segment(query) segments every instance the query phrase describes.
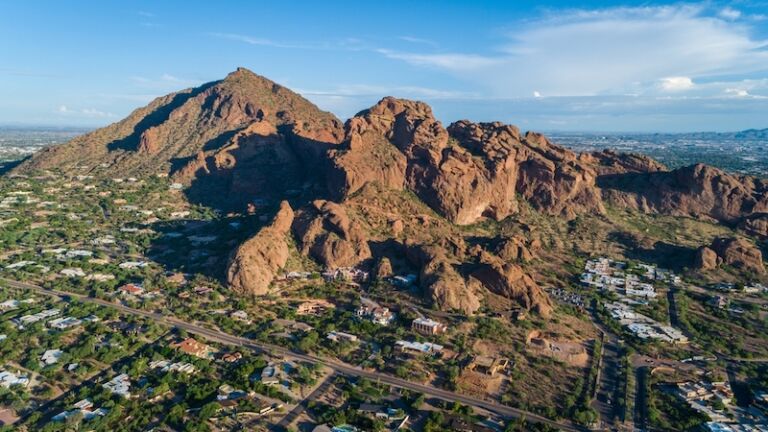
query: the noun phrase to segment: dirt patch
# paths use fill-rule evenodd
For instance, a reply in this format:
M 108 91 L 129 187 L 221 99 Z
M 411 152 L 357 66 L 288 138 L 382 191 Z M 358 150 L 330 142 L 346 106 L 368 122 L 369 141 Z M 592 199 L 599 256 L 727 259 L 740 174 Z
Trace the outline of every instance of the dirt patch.
M 530 332 L 526 340 L 526 345 L 529 352 L 544 355 L 555 359 L 574 367 L 586 367 L 589 362 L 589 356 L 585 347 L 582 343 L 576 342 L 550 339 L 537 330 Z
M 500 374 L 492 377 L 487 375 L 465 369 L 461 374 L 457 380 L 457 387 L 464 393 L 478 397 L 482 397 L 491 396 L 495 398 L 500 397 L 502 388 L 506 377 Z

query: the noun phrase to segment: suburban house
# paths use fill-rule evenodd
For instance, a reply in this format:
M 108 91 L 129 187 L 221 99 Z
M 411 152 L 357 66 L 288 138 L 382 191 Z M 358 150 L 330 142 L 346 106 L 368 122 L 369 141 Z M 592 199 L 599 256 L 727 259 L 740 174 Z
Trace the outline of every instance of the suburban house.
M 358 317 L 367 319 L 379 325 L 389 325 L 394 319 L 394 315 L 388 308 L 380 306 L 378 303 L 366 298 L 361 298 L 362 305 L 356 310 L 356 314 Z
M 121 396 L 127 398 L 131 398 L 130 389 L 131 385 L 129 377 L 127 374 L 120 374 L 102 386 L 110 392 Z
M 7 388 L 17 385 L 23 387 L 27 387 L 30 381 L 28 377 L 24 375 L 18 375 L 8 371 L 0 371 L 0 386 Z
M 414 342 L 401 340 L 396 342 L 396 346 L 397 350 L 403 353 L 408 354 L 414 354 L 418 355 L 427 354 L 431 355 L 434 354 L 440 354 L 443 350 L 444 347 L 441 345 L 428 342 L 420 343 L 422 342 Z
M 192 338 L 187 338 L 182 341 L 177 343 L 171 344 L 171 348 L 177 349 L 187 354 L 200 358 L 206 359 L 210 358 L 214 350 L 213 348 Z
M 60 318 L 49 321 L 47 324 L 50 328 L 61 330 L 67 329 L 67 328 L 76 326 L 81 324 L 82 320 L 71 317 L 66 317 L 64 318 Z
M 57 363 L 63 354 L 62 350 L 55 349 L 53 350 L 49 350 L 45 351 L 41 357 L 41 361 L 45 366 L 51 365 Z
M 144 292 L 144 288 L 139 284 L 129 283 L 117 288 L 121 293 L 129 295 L 138 296 L 142 295 Z
M 351 342 L 358 342 L 358 337 L 354 335 L 348 333 L 335 331 L 330 331 L 326 337 L 329 340 L 336 342 L 340 342 L 344 341 Z

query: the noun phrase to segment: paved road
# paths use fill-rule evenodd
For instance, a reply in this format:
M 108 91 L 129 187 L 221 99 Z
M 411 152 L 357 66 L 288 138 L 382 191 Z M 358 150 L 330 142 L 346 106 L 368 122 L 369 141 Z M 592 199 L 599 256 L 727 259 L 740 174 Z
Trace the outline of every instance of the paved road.
M 649 371 L 647 367 L 638 367 L 634 369 L 636 376 L 636 391 L 634 419 L 635 430 L 643 431 L 647 429 L 647 408 L 646 404 L 647 400 L 645 380 L 649 379 Z
M 673 283 L 669 283 L 669 288 L 667 292 L 668 300 L 668 311 L 670 323 L 672 326 L 679 329 L 679 324 L 677 308 L 675 296 L 677 288 Z
M 587 429 L 564 422 L 557 422 L 534 413 L 506 406 L 492 401 L 452 392 L 427 385 L 412 382 L 386 374 L 362 369 L 330 358 L 324 358 L 292 351 L 275 345 L 267 344 L 209 329 L 197 324 L 183 321 L 175 317 L 134 308 L 100 299 L 63 291 L 46 289 L 40 286 L 0 277 L 0 281 L 13 288 L 33 290 L 44 295 L 75 298 L 79 300 L 117 309 L 121 313 L 144 317 L 159 323 L 169 325 L 223 344 L 238 346 L 256 351 L 311 363 L 319 363 L 327 366 L 337 372 L 345 375 L 366 378 L 398 388 L 403 388 L 450 402 L 458 402 L 462 404 L 481 408 L 505 417 L 512 418 L 524 417 L 528 422 L 545 424 L 566 431 L 582 431 Z
M 592 402 L 592 407 L 597 410 L 603 423 L 604 427 L 614 424 L 614 419 L 616 415 L 614 406 L 615 400 L 616 387 L 619 382 L 618 372 L 620 367 L 619 362 L 619 345 L 618 338 L 614 335 L 609 333 L 605 333 L 602 348 L 601 368 L 599 372 L 599 379 L 595 391 L 596 398 Z
M 309 401 L 317 400 L 317 398 L 327 391 L 331 384 L 332 384 L 335 377 L 335 373 L 331 373 L 308 395 L 283 417 L 277 425 L 277 431 L 286 431 L 289 425 L 297 419 L 298 417 L 308 406 Z
M 591 402 L 591 407 L 598 412 L 601 423 L 604 428 L 607 428 L 614 424 L 615 412 L 614 402 L 620 364 L 620 345 L 619 338 L 600 322 L 593 307 L 590 316 L 592 323 L 603 337 L 603 341 L 600 362 L 600 367 L 597 384 L 595 390 L 595 397 Z

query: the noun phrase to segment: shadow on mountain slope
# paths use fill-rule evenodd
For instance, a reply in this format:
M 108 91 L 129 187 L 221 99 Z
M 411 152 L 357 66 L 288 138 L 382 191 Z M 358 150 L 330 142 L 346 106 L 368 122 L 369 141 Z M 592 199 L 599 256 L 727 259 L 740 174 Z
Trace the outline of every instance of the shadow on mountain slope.
M 679 271 L 686 267 L 689 267 L 694 261 L 696 250 L 692 248 L 676 245 L 661 241 L 656 241 L 649 247 L 639 243 L 636 237 L 624 232 L 614 231 L 608 235 L 609 240 L 623 245 L 625 249 L 625 256 L 630 259 L 654 264 L 658 266 L 672 270 Z
M 295 209 L 317 199 L 324 199 L 328 196 L 325 179 L 326 161 L 323 154 L 331 144 L 279 133 L 265 135 L 228 132 L 215 139 L 219 149 L 202 160 L 195 158 L 176 159 L 172 162 L 174 173 L 191 178 L 190 186 L 184 191 L 190 202 L 225 212 L 245 212 L 249 207 L 257 209 L 273 207 L 283 200 L 289 200 Z

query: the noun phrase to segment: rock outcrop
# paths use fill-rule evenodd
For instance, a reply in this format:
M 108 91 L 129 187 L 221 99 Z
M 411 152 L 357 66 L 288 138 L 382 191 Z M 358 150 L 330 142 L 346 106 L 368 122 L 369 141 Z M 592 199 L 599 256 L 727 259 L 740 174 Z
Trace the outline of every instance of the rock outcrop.
M 667 167 L 659 162 L 645 155 L 630 153 L 620 153 L 608 149 L 598 152 L 581 154 L 579 157 L 581 161 L 593 167 L 599 176 L 632 173 L 643 173 L 667 171 Z
M 449 254 L 444 246 L 438 245 L 422 245 L 410 244 L 407 249 L 407 254 L 409 261 L 420 269 L 420 275 L 419 279 L 421 288 L 429 297 L 436 308 L 445 311 L 458 311 L 470 315 L 480 308 L 480 297 L 472 288 L 467 285 L 465 280 L 454 267 L 457 262 L 454 254 Z
M 768 213 L 757 213 L 746 217 L 738 224 L 740 228 L 749 234 L 764 240 L 768 238 Z
M 393 276 L 394 274 L 391 262 L 388 257 L 382 257 L 377 263 L 373 274 L 374 280 L 380 281 Z
M 710 247 L 717 255 L 723 263 L 745 271 L 753 272 L 761 274 L 765 272 L 762 254 L 759 248 L 747 240 L 739 238 L 716 238 Z
M 539 248 L 540 246 L 539 242 L 529 242 L 524 237 L 518 236 L 512 236 L 512 237 L 500 239 L 501 240 L 496 248 L 496 255 L 505 261 L 510 262 L 528 262 L 535 258 L 535 250 Z
M 703 270 L 712 270 L 718 267 L 722 262 L 722 258 L 720 258 L 716 252 L 709 247 L 703 246 L 697 250 L 696 255 L 694 266 L 696 269 Z
M 289 256 L 289 249 L 286 237 L 290 232 L 290 228 L 294 218 L 294 214 L 289 204 L 283 200 L 278 211 L 270 225 L 263 228 L 254 236 L 238 247 L 233 253 L 229 261 L 227 271 L 227 283 L 232 290 L 240 294 L 261 296 L 268 293 L 270 285 L 279 269 L 285 266 Z
M 329 268 L 353 267 L 371 257 L 371 253 L 366 235 L 359 222 L 350 218 L 344 206 L 331 201 L 317 200 L 310 205 L 300 210 L 293 225 L 293 231 L 299 242 L 302 253 L 309 255 L 322 264 Z
M 184 185 L 188 200 L 228 211 L 259 212 L 261 207 L 289 198 L 298 204 L 296 218 L 285 201 L 273 222 L 232 252 L 226 280 L 236 292 L 258 295 L 266 293 L 273 278 L 288 258 L 287 234 L 294 234 L 301 251 L 329 268 L 367 265 L 372 261 L 371 245 L 383 250 L 406 241 L 408 260 L 421 271 L 420 285 L 438 309 L 474 313 L 487 290 L 547 316 L 552 308 L 550 300 L 520 265 L 536 258 L 537 243 L 522 237 L 501 238 L 489 245 L 473 241 L 470 249 L 452 224 L 470 225 L 484 218 L 499 220 L 521 213 L 528 215 L 539 213 L 568 219 L 605 212 L 605 204 L 650 213 L 701 218 L 738 226 L 750 235 L 768 240 L 768 181 L 752 177 L 733 175 L 702 164 L 670 170 L 648 157 L 605 151 L 580 155 L 556 145 L 539 133 L 526 132 L 508 124 L 458 121 L 445 128 L 425 103 L 388 97 L 343 123 L 295 93 L 243 68 L 221 80 L 161 97 L 114 124 L 41 151 L 14 169 L 22 174 L 45 168 L 108 177 L 165 174 Z M 744 239 L 720 239 L 697 252 L 697 267 L 711 269 L 723 263 L 752 272 L 764 272 L 761 251 Z M 392 273 L 391 264 L 381 259 L 375 273 L 380 278 Z M 349 203 L 375 190 L 381 193 L 356 208 Z M 398 209 L 385 208 L 382 203 L 399 202 Z
M 472 273 L 471 277 L 477 280 L 487 289 L 496 294 L 513 300 L 525 309 L 535 311 L 544 317 L 549 317 L 553 307 L 549 297 L 519 265 L 507 262 L 486 252 L 482 252 L 479 261 L 479 268 Z

